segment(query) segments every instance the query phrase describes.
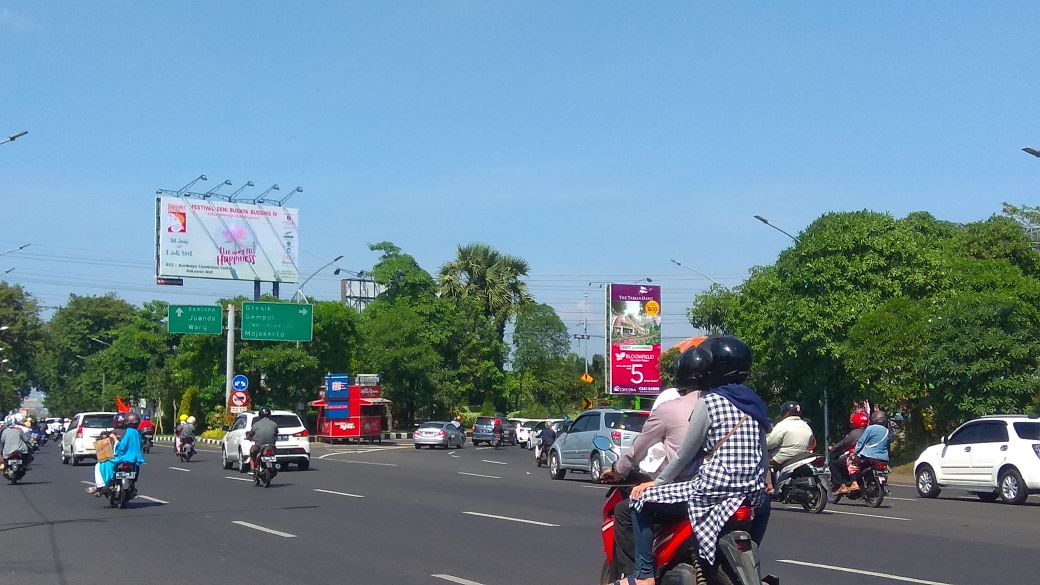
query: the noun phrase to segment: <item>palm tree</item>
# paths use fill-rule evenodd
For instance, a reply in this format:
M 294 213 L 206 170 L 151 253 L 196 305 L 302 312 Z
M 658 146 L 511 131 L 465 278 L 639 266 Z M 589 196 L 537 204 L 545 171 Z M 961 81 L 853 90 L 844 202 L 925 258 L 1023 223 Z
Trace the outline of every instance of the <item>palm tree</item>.
M 456 258 L 444 264 L 440 271 L 438 282 L 441 294 L 446 297 L 475 302 L 485 315 L 494 319 L 497 326 L 500 339 L 504 337 L 506 323 L 515 315 L 519 306 L 534 301 L 522 279 L 528 274 L 529 266 L 522 258 L 502 254 L 490 246 L 477 243 L 458 247 Z

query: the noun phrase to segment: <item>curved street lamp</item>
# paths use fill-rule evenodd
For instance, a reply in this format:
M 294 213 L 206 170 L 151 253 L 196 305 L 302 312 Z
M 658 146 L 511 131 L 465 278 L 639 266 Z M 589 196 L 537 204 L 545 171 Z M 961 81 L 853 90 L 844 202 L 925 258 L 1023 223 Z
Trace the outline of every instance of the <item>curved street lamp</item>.
M 9 136 L 5 139 L 0 142 L 0 144 L 5 144 L 9 142 L 12 142 L 28 134 L 28 131 L 22 131 L 15 134 Z

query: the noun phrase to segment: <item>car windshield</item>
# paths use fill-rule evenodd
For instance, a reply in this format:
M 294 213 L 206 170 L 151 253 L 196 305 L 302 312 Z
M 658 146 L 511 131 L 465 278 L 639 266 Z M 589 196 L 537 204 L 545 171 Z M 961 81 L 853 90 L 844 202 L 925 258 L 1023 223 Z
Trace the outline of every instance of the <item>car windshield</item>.
M 443 427 L 444 423 L 440 422 L 425 422 L 420 425 L 418 429 L 439 429 Z
M 1040 422 L 1017 422 L 1013 424 L 1015 430 L 1019 437 L 1025 440 L 1031 440 L 1040 441 Z
M 274 414 L 270 418 L 277 424 L 279 428 L 286 428 L 299 427 L 303 426 L 298 416 L 291 414 L 282 415 Z
M 84 416 L 81 425 L 82 427 L 87 428 L 100 429 L 111 428 L 114 414 L 109 415 L 90 415 Z
M 482 417 L 477 419 L 476 424 L 485 425 L 493 425 L 496 419 L 488 417 Z
M 628 430 L 640 433 L 650 413 L 640 412 L 627 412 L 625 413 L 605 413 L 605 419 L 606 427 L 611 429 Z
M 539 424 L 543 424 L 535 421 L 529 421 L 522 423 L 521 427 L 529 429 L 533 428 Z

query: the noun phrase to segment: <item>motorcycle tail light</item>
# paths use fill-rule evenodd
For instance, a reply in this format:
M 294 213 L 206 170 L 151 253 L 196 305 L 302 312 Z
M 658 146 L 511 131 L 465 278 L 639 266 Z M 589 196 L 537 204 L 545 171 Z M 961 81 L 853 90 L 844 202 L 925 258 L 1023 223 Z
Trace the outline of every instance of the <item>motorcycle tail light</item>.
M 615 445 L 621 445 L 622 435 L 620 431 L 613 431 L 611 434 L 611 438 Z
M 128 463 L 121 463 L 118 467 L 118 471 L 131 471 L 131 465 Z
M 874 469 L 881 471 L 886 471 L 888 470 L 888 466 L 884 463 L 878 462 L 879 463 L 875 463 Z
M 20 460 L 21 458 L 21 453 L 17 451 L 14 451 L 9 457 L 9 459 L 14 460 Z
M 496 419 L 494 422 L 494 425 L 497 426 L 501 425 L 501 421 L 500 419 Z
M 751 522 L 754 517 L 754 508 L 747 506 L 740 506 L 736 511 L 731 518 L 732 521 L 742 523 Z
M 825 458 L 822 456 L 818 456 L 813 462 L 814 467 L 815 466 L 823 466 L 825 463 Z
M 267 448 L 264 452 L 264 456 L 273 456 L 274 454 L 274 450 L 270 448 Z

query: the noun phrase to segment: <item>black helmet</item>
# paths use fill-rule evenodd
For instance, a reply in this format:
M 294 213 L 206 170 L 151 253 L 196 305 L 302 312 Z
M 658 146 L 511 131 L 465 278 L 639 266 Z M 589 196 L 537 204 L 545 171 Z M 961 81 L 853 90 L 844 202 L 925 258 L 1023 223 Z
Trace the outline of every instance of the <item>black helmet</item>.
M 733 336 L 720 336 L 707 339 L 697 350 L 707 352 L 710 362 L 707 369 L 705 382 L 709 388 L 714 388 L 729 384 L 739 384 L 744 382 L 749 375 L 752 362 L 752 351 L 744 342 Z
M 260 408 L 257 415 L 259 419 L 267 418 L 271 416 L 271 409 L 265 406 Z
M 801 408 L 800 404 L 794 401 L 788 401 L 781 406 L 780 413 L 781 418 L 785 418 L 789 416 L 794 415 L 800 416 L 801 412 Z
M 706 375 L 710 362 L 710 357 L 707 353 L 698 350 L 697 346 L 682 352 L 675 364 L 673 380 L 674 386 L 682 392 L 689 390 L 703 389 Z
M 883 426 L 887 426 L 888 421 L 886 413 L 882 410 L 875 410 L 870 416 L 870 420 L 871 424 L 879 425 Z
M 113 418 L 112 424 L 114 429 L 121 429 L 126 427 L 127 419 L 127 415 L 121 412 L 116 414 Z
M 140 417 L 136 413 L 130 412 L 125 415 L 125 426 L 129 428 L 137 428 L 140 423 Z

